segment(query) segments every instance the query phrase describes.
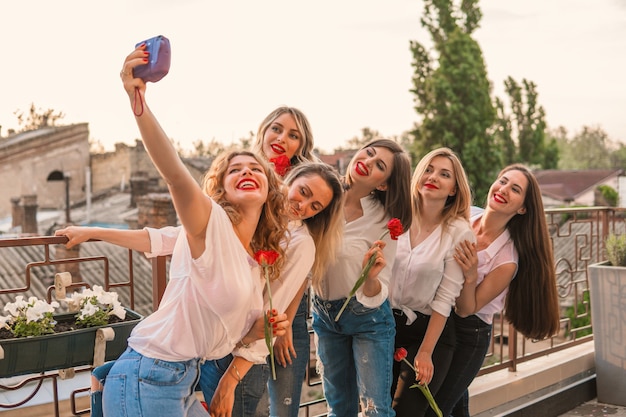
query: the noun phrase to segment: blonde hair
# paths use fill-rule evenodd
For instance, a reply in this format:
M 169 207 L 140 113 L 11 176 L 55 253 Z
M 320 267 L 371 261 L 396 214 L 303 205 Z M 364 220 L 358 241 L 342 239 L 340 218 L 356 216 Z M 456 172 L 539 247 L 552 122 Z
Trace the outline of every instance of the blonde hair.
M 419 219 L 422 215 L 422 207 L 418 183 L 435 157 L 445 157 L 451 161 L 453 168 L 453 172 L 455 179 L 456 193 L 448 198 L 444 206 L 442 217 L 442 227 L 445 229 L 450 222 L 458 217 L 469 221 L 471 200 L 471 191 L 465 171 L 458 156 L 449 148 L 442 147 L 431 151 L 422 158 L 415 169 L 411 180 L 412 200 L 413 211 Z
M 260 125 L 257 133 L 255 142 L 252 148 L 254 152 L 267 157 L 263 151 L 263 144 L 265 132 L 274 121 L 283 114 L 288 113 L 293 117 L 302 136 L 300 146 L 291 159 L 291 165 L 294 166 L 307 161 L 314 162 L 319 162 L 319 160 L 313 153 L 314 142 L 312 130 L 308 120 L 304 113 L 297 108 L 285 106 L 280 106 L 267 115 Z
M 285 252 L 280 243 L 284 237 L 287 230 L 288 221 L 287 210 L 287 198 L 282 187 L 281 182 L 266 160 L 249 151 L 241 150 L 236 150 L 220 154 L 214 161 L 202 180 L 202 187 L 206 194 L 223 207 L 233 224 L 237 226 L 241 221 L 241 215 L 235 206 L 229 202 L 223 185 L 229 163 L 236 156 L 251 156 L 262 166 L 268 181 L 268 195 L 263 207 L 256 229 L 251 242 L 251 249 L 255 252 L 259 250 L 269 250 L 276 251 L 280 255 L 270 270 L 270 280 L 278 279 L 285 263 Z
M 320 279 L 327 265 L 334 262 L 341 243 L 343 231 L 343 187 L 339 176 L 332 166 L 324 163 L 305 163 L 297 166 L 285 177 L 285 184 L 290 185 L 299 177 L 311 177 L 318 176 L 324 180 L 333 193 L 330 203 L 321 211 L 313 216 L 303 220 L 314 242 L 316 249 L 315 259 L 310 272 L 314 283 Z

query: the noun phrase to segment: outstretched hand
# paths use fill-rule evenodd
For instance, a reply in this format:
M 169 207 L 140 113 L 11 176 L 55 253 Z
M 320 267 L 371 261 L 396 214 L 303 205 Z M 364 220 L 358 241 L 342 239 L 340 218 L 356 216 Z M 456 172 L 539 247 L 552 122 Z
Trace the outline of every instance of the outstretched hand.
M 88 227 L 70 226 L 65 228 L 56 230 L 55 232 L 55 236 L 65 236 L 68 240 L 65 246 L 69 249 L 92 238 L 91 229 Z

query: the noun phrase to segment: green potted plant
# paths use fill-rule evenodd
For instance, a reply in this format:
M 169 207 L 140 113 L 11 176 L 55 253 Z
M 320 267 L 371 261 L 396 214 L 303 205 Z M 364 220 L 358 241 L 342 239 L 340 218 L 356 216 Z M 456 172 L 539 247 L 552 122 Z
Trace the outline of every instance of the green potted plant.
M 626 396 L 622 393 L 626 392 L 626 365 L 624 343 L 626 336 L 626 304 L 626 234 L 612 234 L 608 235 L 605 241 L 605 252 L 607 261 L 589 265 L 588 269 L 592 322 L 594 338 L 597 396 L 598 402 L 626 406 Z
M 611 266 L 626 266 L 626 234 L 612 234 L 614 233 L 608 235 L 605 241 L 605 247 L 607 258 Z
M 15 302 L 7 303 L 1 311 L 9 314 L 0 317 L 0 378 L 67 368 L 91 364 L 94 358 L 94 349 L 97 329 L 109 326 L 114 332 L 114 338 L 106 344 L 106 361 L 116 359 L 125 350 L 130 332 L 142 317 L 134 311 L 122 307 L 116 292 L 107 292 L 97 285 L 92 288 L 74 293 L 63 301 L 69 306 L 70 313 L 54 314 L 60 303 L 55 301 L 49 303 L 31 296 L 27 301 L 22 295 L 17 296 Z

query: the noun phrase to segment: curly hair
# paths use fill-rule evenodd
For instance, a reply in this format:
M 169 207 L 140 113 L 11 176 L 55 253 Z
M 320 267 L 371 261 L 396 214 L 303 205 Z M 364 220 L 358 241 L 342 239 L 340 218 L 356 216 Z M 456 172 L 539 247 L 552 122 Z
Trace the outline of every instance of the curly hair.
M 280 243 L 287 231 L 288 218 L 287 213 L 287 198 L 280 180 L 265 159 L 252 152 L 243 150 L 236 150 L 220 154 L 214 161 L 202 180 L 202 187 L 206 194 L 222 206 L 234 225 L 239 224 L 242 219 L 237 207 L 230 202 L 223 185 L 229 163 L 236 156 L 251 156 L 261 165 L 268 180 L 268 195 L 263 207 L 250 247 L 253 252 L 260 250 L 273 250 L 281 255 L 270 269 L 270 279 L 273 280 L 279 277 L 285 262 L 285 253 Z

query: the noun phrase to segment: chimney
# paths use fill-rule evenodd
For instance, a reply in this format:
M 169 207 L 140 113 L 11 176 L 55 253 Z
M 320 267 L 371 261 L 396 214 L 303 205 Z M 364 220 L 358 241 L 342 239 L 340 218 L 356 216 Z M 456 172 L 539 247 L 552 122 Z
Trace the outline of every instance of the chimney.
M 37 208 L 38 208 L 36 195 L 22 195 L 23 206 L 22 233 L 27 234 L 38 234 L 37 213 Z
M 11 228 L 15 230 L 19 227 L 20 229 L 23 224 L 24 218 L 24 208 L 20 205 L 21 197 L 13 197 L 10 199 L 12 208 L 12 224 Z
M 137 217 L 137 228 L 140 229 L 147 227 L 160 228 L 166 226 L 177 226 L 177 218 L 171 196 L 166 193 L 150 193 L 137 199 L 138 210 Z

